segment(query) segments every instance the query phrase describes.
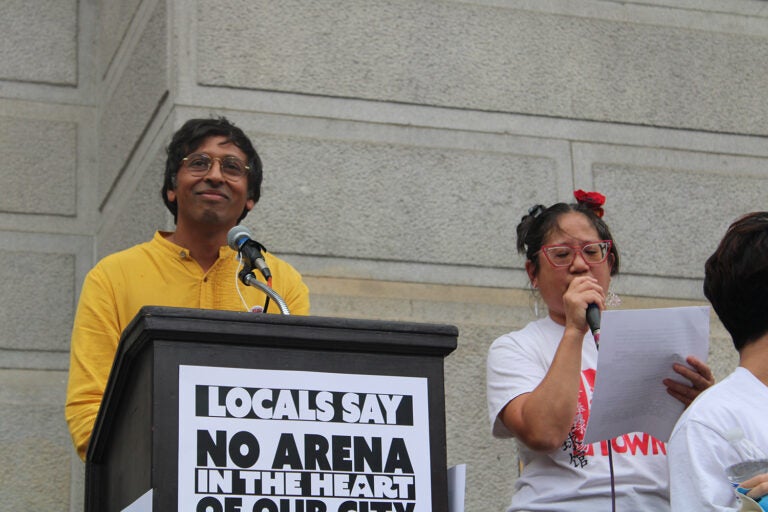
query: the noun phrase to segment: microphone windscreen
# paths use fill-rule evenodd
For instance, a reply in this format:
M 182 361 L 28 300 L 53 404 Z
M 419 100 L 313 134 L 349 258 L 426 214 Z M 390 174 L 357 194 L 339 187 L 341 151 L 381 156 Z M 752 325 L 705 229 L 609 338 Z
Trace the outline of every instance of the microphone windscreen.
M 236 251 L 240 250 L 240 244 L 238 243 L 239 239 L 244 236 L 248 239 L 252 239 L 249 229 L 241 225 L 237 225 L 229 230 L 227 237 L 227 242 L 229 247 Z

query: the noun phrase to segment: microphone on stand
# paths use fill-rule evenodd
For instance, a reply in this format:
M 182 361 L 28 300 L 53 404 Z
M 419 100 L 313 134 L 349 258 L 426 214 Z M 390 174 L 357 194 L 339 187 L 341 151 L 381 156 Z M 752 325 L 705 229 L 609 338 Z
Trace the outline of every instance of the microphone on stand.
M 229 230 L 227 237 L 228 246 L 239 253 L 247 261 L 251 268 L 258 268 L 266 280 L 269 282 L 272 276 L 262 254 L 266 249 L 263 245 L 253 239 L 249 229 L 241 225 L 237 225 Z
M 272 281 L 272 276 L 262 253 L 267 251 L 265 247 L 253 239 L 249 230 L 243 226 L 237 225 L 230 229 L 227 236 L 228 246 L 239 253 L 246 263 L 238 276 L 244 284 L 260 289 L 266 296 L 266 301 L 262 311 L 267 312 L 270 298 L 275 301 L 282 315 L 290 315 L 288 305 L 281 296 L 271 287 Z M 266 280 L 268 284 L 260 283 L 252 273 L 254 267 L 260 271 Z

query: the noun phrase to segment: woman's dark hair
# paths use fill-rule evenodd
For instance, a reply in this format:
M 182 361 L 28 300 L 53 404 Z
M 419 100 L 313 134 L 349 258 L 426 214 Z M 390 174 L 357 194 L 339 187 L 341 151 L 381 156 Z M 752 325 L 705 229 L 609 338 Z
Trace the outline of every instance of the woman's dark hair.
M 588 206 L 582 203 L 569 204 L 565 203 L 557 203 L 547 208 L 542 205 L 537 205 L 529 209 L 528 214 L 523 217 L 517 227 L 517 248 L 519 253 L 524 254 L 534 265 L 534 273 L 537 274 L 539 270 L 539 256 L 541 248 L 548 236 L 558 228 L 558 221 L 562 215 L 573 212 L 581 213 L 589 220 L 597 232 L 600 240 L 612 240 L 610 252 L 612 256 L 611 269 L 610 275 L 618 274 L 619 269 L 619 254 L 614 240 L 606 223 Z
M 165 205 L 173 215 L 176 223 L 178 210 L 176 202 L 168 201 L 167 192 L 175 189 L 176 177 L 181 166 L 182 159 L 196 150 L 207 138 L 215 136 L 222 136 L 245 153 L 247 158 L 247 164 L 250 168 L 248 175 L 248 198 L 257 203 L 260 197 L 260 191 L 262 180 L 262 163 L 250 140 L 243 131 L 224 117 L 204 119 L 190 119 L 175 133 L 167 149 L 167 157 L 165 171 L 164 182 L 161 193 Z M 241 221 L 247 214 L 249 210 L 245 208 L 237 222 Z
M 745 345 L 758 339 L 768 332 L 768 212 L 753 212 L 742 217 L 731 224 L 716 250 L 706 261 L 703 288 L 704 292 L 724 326 L 730 334 L 736 349 L 741 350 Z

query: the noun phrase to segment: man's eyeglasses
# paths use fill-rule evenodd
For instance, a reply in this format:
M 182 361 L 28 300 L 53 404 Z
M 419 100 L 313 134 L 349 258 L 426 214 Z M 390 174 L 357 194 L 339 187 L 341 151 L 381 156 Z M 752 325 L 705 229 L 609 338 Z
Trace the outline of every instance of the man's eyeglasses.
M 205 176 L 210 170 L 214 161 L 218 161 L 221 173 L 224 178 L 230 181 L 237 181 L 243 178 L 247 173 L 250 168 L 247 164 L 235 156 L 213 157 L 205 153 L 193 153 L 182 159 L 183 164 L 185 168 L 192 176 L 199 177 Z
M 611 240 L 601 240 L 603 241 L 589 242 L 577 246 L 567 245 L 546 245 L 542 246 L 541 251 L 549 262 L 554 267 L 563 267 L 570 266 L 573 262 L 578 252 L 589 266 L 595 266 L 605 262 L 612 246 Z

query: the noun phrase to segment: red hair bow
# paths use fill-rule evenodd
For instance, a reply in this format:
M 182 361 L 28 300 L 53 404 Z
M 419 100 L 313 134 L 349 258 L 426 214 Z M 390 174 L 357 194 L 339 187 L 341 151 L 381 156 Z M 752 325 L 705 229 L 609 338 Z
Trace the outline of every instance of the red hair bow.
M 605 203 L 607 197 L 597 192 L 589 192 L 579 189 L 574 192 L 574 196 L 579 204 L 583 204 L 594 212 L 597 216 L 602 218 L 604 214 L 604 211 L 602 207 Z

